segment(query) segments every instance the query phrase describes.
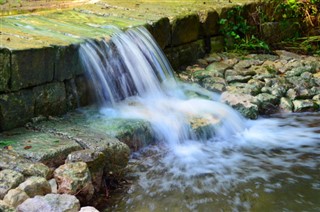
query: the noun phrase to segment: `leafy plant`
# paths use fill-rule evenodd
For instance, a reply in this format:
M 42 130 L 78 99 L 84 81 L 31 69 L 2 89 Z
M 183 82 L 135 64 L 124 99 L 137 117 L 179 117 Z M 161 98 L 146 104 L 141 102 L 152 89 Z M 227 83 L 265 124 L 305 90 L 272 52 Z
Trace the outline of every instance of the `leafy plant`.
M 226 18 L 220 19 L 219 24 L 221 25 L 220 30 L 223 35 L 224 35 L 227 46 L 232 47 L 236 49 L 249 50 L 265 50 L 269 51 L 269 46 L 263 41 L 258 38 L 254 35 L 254 27 L 249 25 L 249 24 L 242 14 L 243 7 L 237 6 L 228 11 L 226 15 Z

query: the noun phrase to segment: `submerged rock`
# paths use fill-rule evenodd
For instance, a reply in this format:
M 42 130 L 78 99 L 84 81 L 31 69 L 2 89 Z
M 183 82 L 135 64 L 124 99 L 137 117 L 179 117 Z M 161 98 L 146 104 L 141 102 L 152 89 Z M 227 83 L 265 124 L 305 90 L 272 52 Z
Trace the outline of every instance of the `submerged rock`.
M 33 198 L 29 198 L 29 199 L 25 201 L 17 207 L 17 211 L 20 212 L 53 212 L 57 211 L 62 212 L 78 212 L 80 208 L 80 203 L 78 199 L 74 196 L 66 194 L 48 194 L 45 196 L 37 196 Z

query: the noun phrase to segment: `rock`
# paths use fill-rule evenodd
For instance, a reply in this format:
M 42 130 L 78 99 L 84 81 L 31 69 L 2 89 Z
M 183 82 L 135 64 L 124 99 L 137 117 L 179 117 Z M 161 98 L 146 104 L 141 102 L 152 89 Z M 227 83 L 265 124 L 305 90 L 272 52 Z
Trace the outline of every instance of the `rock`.
M 0 82 L 0 92 L 2 92 L 8 90 L 9 81 L 10 77 L 10 52 L 7 50 L 2 49 L 2 51 L 0 51 L 0 77 L 1 75 Z
M 97 193 L 98 192 L 99 192 L 101 188 L 102 184 L 104 169 L 106 163 L 105 156 L 102 152 L 96 152 L 92 150 L 86 149 L 87 150 L 82 150 L 70 153 L 66 159 L 66 163 L 81 162 L 81 161 L 86 163 L 88 167 L 91 174 L 92 180 L 92 182 Z
M 29 197 L 26 192 L 23 191 L 23 190 L 16 188 L 18 189 L 13 189 L 9 190 L 9 191 L 5 196 L 3 200 L 5 202 L 11 206 L 16 207 L 22 203 L 29 198 Z
M 14 151 L 6 150 L 2 150 L 1 154 L 0 155 L 0 169 L 9 169 L 14 170 L 21 173 L 25 176 L 27 177 L 32 176 L 37 176 L 41 177 L 48 178 L 50 177 L 51 173 L 50 169 L 48 167 L 41 163 L 34 163 L 24 158 L 19 155 Z M 13 146 L 16 144 L 12 144 Z
M 228 76 L 227 75 L 226 80 L 228 83 L 239 82 L 246 82 L 248 81 L 253 77 L 249 76 L 243 76 L 237 75 L 239 76 Z
M 298 95 L 297 91 L 294 89 L 292 88 L 288 90 L 286 94 L 287 98 L 288 97 L 292 100 L 296 99 L 296 98 Z
M 219 14 L 214 10 L 209 10 L 211 11 L 204 10 L 206 11 L 200 11 L 198 12 L 201 24 L 201 31 L 202 35 L 210 37 L 211 36 L 219 34 Z
M 273 95 L 266 93 L 260 93 L 262 94 L 258 94 L 255 98 L 255 100 L 254 102 L 258 105 L 259 109 L 259 112 L 262 114 L 269 114 L 273 113 L 277 111 L 277 107 L 279 104 L 280 100 L 281 99 Z
M 209 76 L 218 77 L 222 77 L 223 79 L 224 75 L 225 70 L 226 70 L 231 67 L 230 65 L 223 62 L 215 62 L 211 63 L 208 67 L 207 65 L 206 70 L 210 73 Z
M 247 69 L 251 67 L 253 65 L 260 65 L 264 62 L 260 60 L 242 60 L 238 62 L 234 67 L 234 69 L 238 71 L 242 71 L 243 69 Z
M 78 212 L 80 208 L 80 203 L 78 199 L 74 196 L 66 194 L 48 194 L 45 196 L 37 196 L 33 198 L 30 198 L 18 206 L 17 209 L 18 212 L 71 212 Z
M 52 179 L 51 179 L 48 181 L 50 185 L 51 189 L 51 193 L 58 193 L 58 188 L 56 180 L 54 178 Z
M 46 179 L 41 177 L 36 177 L 34 176 L 27 179 L 27 180 L 19 185 L 18 188 L 26 192 L 29 197 L 33 197 L 37 195 L 44 195 L 50 193 L 51 193 L 51 187 L 49 183 Z
M 2 200 L 0 200 L 0 211 L 3 212 L 16 212 L 15 208 L 14 208 Z
M 94 192 L 94 188 L 92 184 L 91 177 L 87 164 L 83 162 L 76 162 L 74 163 L 69 163 L 62 165 L 54 171 L 54 176 L 57 182 L 58 186 L 58 193 L 63 193 L 67 194 L 76 195 L 80 202 L 87 202 L 91 200 L 93 196 Z
M 99 212 L 96 208 L 89 206 L 85 206 L 87 207 L 81 207 L 80 211 L 78 212 Z
M 233 108 L 240 112 L 241 114 L 247 118 L 254 119 L 256 119 L 258 116 L 258 106 L 252 103 L 253 99 L 252 95 L 237 93 L 233 93 L 226 91 L 227 92 L 223 92 L 221 96 L 221 101 L 229 105 Z
M 310 72 L 314 69 L 313 68 L 312 66 L 297 66 L 299 67 L 295 67 L 289 71 L 286 72 L 285 75 L 287 77 L 299 76 L 306 72 Z
M 301 56 L 295 53 L 290 52 L 283 50 L 275 50 L 277 51 L 273 51 L 280 57 L 280 59 L 286 60 L 288 61 L 293 59 L 297 60 L 301 60 L 302 58 Z
M 6 169 L 0 171 L 0 199 L 4 199 L 3 198 L 8 191 L 13 188 L 16 188 L 19 184 L 23 182 L 24 178 L 24 176 L 20 173 L 12 170 Z
M 293 110 L 293 105 L 292 101 L 289 98 L 283 97 L 280 100 L 280 104 L 279 106 L 281 111 L 284 112 L 292 112 Z
M 314 102 L 313 100 L 294 100 L 293 102 L 294 108 L 293 112 L 308 112 L 306 111 L 311 112 L 315 111 L 319 108 L 318 107 Z
M 171 27 L 169 18 L 165 17 L 161 18 L 155 22 L 154 22 L 149 26 L 151 27 L 147 27 L 149 31 L 162 49 L 163 49 L 171 43 Z
M 80 145 L 77 142 L 67 138 L 62 138 L 53 134 L 49 132 L 37 132 L 25 130 L 21 129 L 22 130 L 17 130 L 17 133 L 13 133 L 12 135 L 6 136 L 4 140 L 10 140 L 15 142 L 11 145 L 17 153 L 25 158 L 29 159 L 33 162 L 40 162 L 45 164 L 51 167 L 57 167 L 62 164 L 63 164 L 68 154 L 74 151 L 82 149 Z M 47 167 L 39 165 L 33 165 L 33 169 L 35 169 L 40 173 L 44 174 L 48 171 Z

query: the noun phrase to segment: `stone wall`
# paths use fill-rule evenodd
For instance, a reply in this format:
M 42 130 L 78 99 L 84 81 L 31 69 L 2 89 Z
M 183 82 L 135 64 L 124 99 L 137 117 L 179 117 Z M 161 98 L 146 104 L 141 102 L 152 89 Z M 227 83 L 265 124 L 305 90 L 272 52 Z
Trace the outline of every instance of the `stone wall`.
M 78 107 L 92 103 L 92 96 L 82 68 L 78 53 L 79 44 L 72 44 L 64 46 L 52 46 L 40 48 L 19 50 L 9 50 L 5 48 L 0 49 L 0 131 L 8 130 L 17 127 L 22 126 L 33 118 L 41 115 L 46 116 L 63 114 Z M 173 68 L 176 69 L 182 65 L 186 65 L 190 64 L 210 51 L 222 51 L 224 48 L 224 39 L 219 32 L 219 18 L 224 16 L 231 7 L 224 7 L 218 12 L 211 8 L 208 10 L 203 10 L 188 13 L 169 18 L 164 17 L 145 25 L 154 37 L 167 56 Z M 243 6 L 249 8 L 254 8 L 258 3 L 251 3 Z

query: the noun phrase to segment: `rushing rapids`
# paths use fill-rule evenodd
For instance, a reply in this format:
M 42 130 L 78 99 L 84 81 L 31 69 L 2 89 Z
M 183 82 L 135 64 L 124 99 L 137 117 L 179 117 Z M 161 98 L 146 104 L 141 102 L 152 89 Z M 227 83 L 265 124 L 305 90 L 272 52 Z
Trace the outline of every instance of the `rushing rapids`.
M 94 87 L 95 93 L 101 106 L 100 116 L 107 118 L 140 119 L 150 122 L 157 140 L 157 144 L 134 154 L 131 161 L 134 171 L 134 183 L 123 198 L 113 206 L 115 210 L 140 211 L 144 210 L 155 211 L 173 210 L 208 211 L 214 209 L 232 211 L 241 211 L 246 210 L 261 211 L 280 210 L 284 211 L 308 209 L 312 211 L 320 210 L 320 138 L 319 114 L 310 114 L 283 116 L 248 121 L 231 108 L 219 102 L 219 95 L 194 86 L 177 82 L 166 58 L 146 29 L 138 28 L 122 32 L 115 28 L 111 41 L 90 41 L 81 45 L 80 52 L 81 58 Z M 196 98 L 190 97 L 190 94 L 197 94 Z M 198 128 L 197 123 L 203 124 Z

